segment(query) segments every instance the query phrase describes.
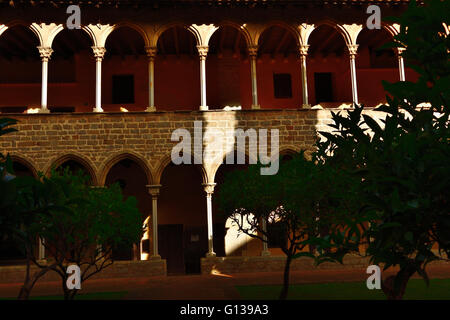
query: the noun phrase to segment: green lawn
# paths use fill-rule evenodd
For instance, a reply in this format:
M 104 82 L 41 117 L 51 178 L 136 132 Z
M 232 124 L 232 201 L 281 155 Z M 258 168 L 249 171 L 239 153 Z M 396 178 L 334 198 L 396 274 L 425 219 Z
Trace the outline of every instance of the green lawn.
M 381 290 L 371 290 L 367 289 L 365 282 L 343 282 L 339 283 L 309 284 L 290 285 L 288 299 L 297 300 L 385 300 L 385 296 Z M 428 288 L 423 279 L 413 279 L 409 281 L 404 299 L 415 300 L 431 299 L 434 300 L 450 300 L 450 279 L 434 279 L 430 281 L 430 285 Z M 237 286 L 237 289 L 242 299 L 256 300 L 273 299 L 277 299 L 281 289 L 281 285 L 270 285 L 260 286 L 254 285 L 252 286 Z
M 98 292 L 92 293 L 78 294 L 75 296 L 75 300 L 119 300 L 123 298 L 128 293 L 125 291 L 121 292 Z M 30 300 L 63 300 L 63 296 L 57 296 L 53 295 L 51 296 L 44 296 L 30 297 Z M 0 300 L 14 300 L 17 298 L 3 298 L 5 299 L 0 298 Z

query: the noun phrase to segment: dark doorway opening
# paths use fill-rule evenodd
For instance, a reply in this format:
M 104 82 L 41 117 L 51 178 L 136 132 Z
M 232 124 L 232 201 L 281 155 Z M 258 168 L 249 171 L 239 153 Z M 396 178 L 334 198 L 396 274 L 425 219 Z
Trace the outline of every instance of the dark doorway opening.
M 332 102 L 334 101 L 333 96 L 333 92 L 332 73 L 315 73 L 314 75 L 315 89 L 316 105 L 322 102 Z
M 171 275 L 178 274 L 185 274 L 183 247 L 183 224 L 171 224 L 169 225 L 158 225 L 158 247 L 159 253 L 162 259 L 166 259 L 167 269 L 167 274 Z

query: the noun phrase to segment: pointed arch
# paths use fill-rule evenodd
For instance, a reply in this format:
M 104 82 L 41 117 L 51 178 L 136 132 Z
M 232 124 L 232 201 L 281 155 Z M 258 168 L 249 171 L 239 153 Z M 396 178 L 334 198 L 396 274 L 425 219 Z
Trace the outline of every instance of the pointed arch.
M 29 159 L 23 156 L 11 155 L 11 158 L 13 162 L 15 162 L 19 163 L 29 169 L 33 176 L 33 177 L 38 178 L 38 171 L 36 170 L 36 166 L 31 159 Z
M 143 156 L 131 151 L 121 151 L 111 156 L 102 164 L 101 169 L 102 167 L 99 182 L 99 186 L 104 186 L 107 178 L 108 174 L 112 167 L 121 161 L 127 159 L 131 160 L 138 164 L 140 168 L 144 171 L 147 179 L 147 183 L 150 185 L 154 184 L 153 181 L 154 181 L 150 167 L 148 163 Z
M 97 186 L 98 184 L 98 178 L 96 170 L 94 168 L 96 167 L 84 156 L 79 154 L 73 153 L 68 153 L 62 155 L 56 156 L 53 160 L 48 163 L 50 163 L 44 171 L 46 176 L 49 176 L 53 168 L 57 168 L 66 162 L 72 160 L 78 163 L 84 167 L 91 178 L 92 185 Z
M 157 163 L 155 169 L 154 175 L 155 179 L 154 180 L 154 184 L 160 184 L 163 173 L 167 166 L 172 162 L 171 155 L 172 154 L 168 154 L 161 158 Z M 202 180 L 203 183 L 208 183 L 208 175 L 206 170 L 203 164 L 199 165 L 197 165 L 193 164 L 194 160 L 193 160 L 191 164 L 199 168 L 201 172 Z

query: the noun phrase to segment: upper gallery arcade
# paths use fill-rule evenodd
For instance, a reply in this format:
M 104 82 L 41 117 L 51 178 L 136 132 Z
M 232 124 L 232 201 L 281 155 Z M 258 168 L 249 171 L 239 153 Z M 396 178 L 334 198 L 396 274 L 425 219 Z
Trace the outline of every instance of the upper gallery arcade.
M 357 102 L 373 107 L 386 99 L 380 80 L 396 81 L 415 76 L 412 71 L 404 68 L 401 52 L 393 49 L 377 49 L 390 40 L 399 31 L 400 25 L 383 23 L 381 29 L 370 30 L 366 26 L 368 4 L 360 1 L 359 5 L 327 5 L 319 1 L 314 5 L 298 0 L 296 5 L 259 5 L 260 1 L 251 1 L 254 5 L 231 6 L 204 3 L 204 1 L 182 1 L 183 7 L 163 6 L 156 8 L 144 5 L 145 1 L 135 1 L 134 7 L 118 0 L 116 5 L 81 5 L 81 29 L 68 29 L 66 23 L 67 15 L 65 1 L 56 1 L 56 6 L 3 6 L 0 13 L 0 111 L 4 113 L 41 112 L 93 112 L 201 110 L 222 109 L 227 106 L 249 109 L 289 109 L 310 108 L 316 105 L 326 108 L 345 107 Z M 385 6 L 384 1 L 379 1 L 383 15 L 396 14 L 402 10 L 401 1 L 395 6 Z

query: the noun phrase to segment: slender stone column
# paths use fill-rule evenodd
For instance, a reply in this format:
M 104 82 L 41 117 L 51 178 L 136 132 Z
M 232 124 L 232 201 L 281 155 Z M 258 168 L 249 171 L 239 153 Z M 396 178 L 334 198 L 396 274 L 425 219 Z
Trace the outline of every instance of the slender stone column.
M 271 254 L 269 250 L 268 249 L 267 236 L 265 235 L 263 235 L 263 249 L 261 253 L 261 256 L 268 256 Z M 262 226 L 262 230 L 265 232 L 267 232 L 267 226 L 266 221 L 267 220 L 263 219 L 261 221 Z
M 39 260 L 44 260 L 45 258 L 45 249 L 44 242 L 45 240 L 39 237 L 38 255 L 38 257 Z
M 157 201 L 159 194 L 160 189 L 162 185 L 147 185 L 148 191 L 149 193 L 152 197 L 152 227 L 153 249 L 153 254 L 150 259 L 153 260 L 157 260 L 161 259 L 160 255 L 158 253 L 158 229 L 157 208 Z
M 102 85 L 101 87 L 102 65 L 102 61 L 104 57 L 106 50 L 104 47 L 98 47 L 94 46 L 92 47 L 96 61 L 96 100 L 95 107 L 92 112 L 103 112 L 103 110 L 101 106 L 101 91 Z
M 257 54 L 258 46 L 256 45 L 254 46 L 249 46 L 248 50 L 251 70 L 252 95 L 252 104 L 251 108 L 254 109 L 260 109 L 260 105 L 258 103 L 257 82 L 257 75 L 256 66 Z
M 42 47 L 40 46 L 36 48 L 38 48 L 42 62 L 42 71 L 41 94 L 41 109 L 38 111 L 41 113 L 49 113 L 49 110 L 47 106 L 47 102 L 48 82 L 48 62 L 50 58 L 53 51 L 52 48 L 48 47 Z
M 149 67 L 148 73 L 149 71 L 149 105 L 146 110 L 148 112 L 152 112 L 156 111 L 156 109 L 154 99 L 154 63 L 156 56 L 157 52 L 157 48 L 155 47 L 146 47 L 146 51 L 149 62 L 148 69 Z
M 399 68 L 399 75 L 400 81 L 406 81 L 405 76 L 404 60 L 402 55 L 405 50 L 405 48 L 398 48 L 397 47 L 396 52 L 398 58 Z
M 301 68 L 302 91 L 302 98 L 303 102 L 302 104 L 302 108 L 308 109 L 312 107 L 311 106 L 308 101 L 308 96 L 307 77 L 307 73 L 306 60 L 308 52 L 309 45 L 301 45 L 299 49 L 300 54 Z
M 199 52 L 200 62 L 200 87 L 201 101 L 200 110 L 208 110 L 208 108 L 206 100 L 206 59 L 208 51 L 209 46 L 197 46 L 198 54 Z
M 358 99 L 357 86 L 356 73 L 355 58 L 357 53 L 358 45 L 356 44 L 351 44 L 353 45 L 348 45 L 349 54 L 350 58 L 350 68 L 351 74 L 352 94 L 353 104 L 359 105 Z
M 212 195 L 214 191 L 215 183 L 205 183 L 207 184 L 203 184 L 205 192 L 206 192 L 207 200 L 207 216 L 208 238 L 208 252 L 205 257 L 213 257 L 217 256 L 213 249 L 213 230 L 212 209 Z

